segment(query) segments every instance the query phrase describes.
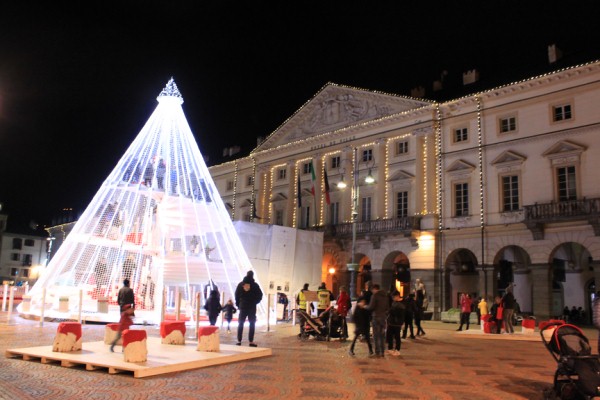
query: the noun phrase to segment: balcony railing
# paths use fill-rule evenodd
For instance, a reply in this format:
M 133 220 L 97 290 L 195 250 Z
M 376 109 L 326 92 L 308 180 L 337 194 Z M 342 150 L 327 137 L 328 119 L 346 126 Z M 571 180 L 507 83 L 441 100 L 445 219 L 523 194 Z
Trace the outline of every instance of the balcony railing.
M 391 233 L 402 233 L 408 237 L 413 230 L 420 230 L 420 221 L 421 217 L 417 216 L 409 216 L 411 217 L 396 218 L 358 222 L 356 224 L 356 232 L 360 235 L 368 234 Z M 326 236 L 335 236 L 342 237 L 352 235 L 352 229 L 353 223 L 341 223 L 341 224 L 318 226 L 308 228 L 311 230 L 324 231 Z
M 600 236 L 600 226 L 599 222 L 600 212 L 600 198 L 584 199 L 578 200 L 573 200 L 547 203 L 524 206 L 524 222 L 533 233 L 536 240 L 543 239 L 543 225 L 547 223 L 582 220 L 587 220 L 592 226 L 596 236 Z

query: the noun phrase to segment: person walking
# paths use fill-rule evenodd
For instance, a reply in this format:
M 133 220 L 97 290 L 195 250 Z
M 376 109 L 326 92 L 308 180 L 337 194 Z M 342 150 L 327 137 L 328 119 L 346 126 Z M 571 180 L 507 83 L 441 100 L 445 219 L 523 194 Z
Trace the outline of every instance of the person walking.
M 122 336 L 123 331 L 127 329 L 132 325 L 133 325 L 133 321 L 132 317 L 134 313 L 134 311 L 131 304 L 125 304 L 122 309 L 120 318 L 118 331 L 116 336 L 111 345 L 110 350 L 112 352 L 114 352 L 114 348 L 118 341 Z
M 461 311 L 460 318 L 460 326 L 456 331 L 462 331 L 463 325 L 466 325 L 466 330 L 470 329 L 469 328 L 470 320 L 470 316 L 472 309 L 472 301 L 471 296 L 467 293 L 463 293 L 460 298 Z
M 119 291 L 117 297 L 117 301 L 120 307 L 120 311 L 122 312 L 125 310 L 125 306 L 130 304 L 133 309 L 135 302 L 135 298 L 133 290 L 130 287 L 130 283 L 129 279 L 123 279 L 123 287 Z
M 384 353 L 385 331 L 387 315 L 390 305 L 388 296 L 384 290 L 381 290 L 379 284 L 373 284 L 372 289 L 373 294 L 369 304 L 366 308 L 371 312 L 371 319 L 373 330 L 373 335 L 375 347 L 375 357 L 384 357 Z
M 364 297 L 359 297 L 353 314 L 353 321 L 355 325 L 354 337 L 351 344 L 349 351 L 348 350 L 349 355 L 354 356 L 355 343 L 360 336 L 364 337 L 368 347 L 369 352 L 369 356 L 373 355 L 373 351 L 371 342 L 370 337 L 370 315 L 366 308 L 366 301 Z
M 416 312 L 416 303 L 414 299 L 414 294 L 409 294 L 411 295 L 404 297 L 403 301 L 405 308 L 404 328 L 403 329 L 402 338 L 406 340 L 408 330 L 410 330 L 410 338 L 415 339 L 413 327 L 413 322 L 414 316 Z
M 238 321 L 237 341 L 236 345 L 241 346 L 244 324 L 247 318 L 249 322 L 249 329 L 248 338 L 250 347 L 257 347 L 257 345 L 254 341 L 256 318 L 256 306 L 261 302 L 263 294 L 259 286 L 255 281 L 253 271 L 248 271 L 247 275 L 243 279 L 238 285 L 235 292 L 235 301 L 237 306 L 240 311 Z
M 225 306 L 223 307 L 224 317 L 227 322 L 227 333 L 229 334 L 231 333 L 230 328 L 230 324 L 232 320 L 233 316 L 233 314 L 237 312 L 237 310 L 234 305 L 232 299 L 229 299 Z
M 392 295 L 392 302 L 387 320 L 387 328 L 386 333 L 388 345 L 388 353 L 394 356 L 399 356 L 401 348 L 401 331 L 404 321 L 405 309 L 399 292 L 395 291 Z
M 502 319 L 504 323 L 506 334 L 514 334 L 513 321 L 513 315 L 515 304 L 515 298 L 512 292 L 512 285 L 506 288 L 506 292 L 502 298 L 501 302 L 503 309 Z
M 216 290 L 211 290 L 209 297 L 206 302 L 204 306 L 205 309 L 208 313 L 209 321 L 211 326 L 215 326 L 218 316 L 222 309 L 220 302 L 219 296 L 219 292 Z

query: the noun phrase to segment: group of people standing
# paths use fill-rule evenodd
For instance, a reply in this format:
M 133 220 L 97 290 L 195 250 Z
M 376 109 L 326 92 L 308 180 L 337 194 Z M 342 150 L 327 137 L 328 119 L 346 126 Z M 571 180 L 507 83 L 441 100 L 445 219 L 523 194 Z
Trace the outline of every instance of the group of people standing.
M 504 296 L 496 295 L 493 303 L 489 310 L 485 297 L 479 299 L 478 303 L 474 305 L 471 295 L 467 293 L 461 294 L 460 301 L 460 307 L 461 311 L 460 318 L 460 325 L 457 331 L 462 331 L 464 326 L 469 329 L 471 313 L 476 306 L 479 324 L 482 319 L 486 319 L 494 324 L 495 328 L 492 333 L 500 334 L 503 326 L 507 334 L 514 334 L 514 314 L 518 308 L 518 304 L 514 296 L 512 286 L 507 286 Z M 482 318 L 485 316 L 489 316 L 488 318 Z
M 367 284 L 366 288 L 358 299 L 353 315 L 355 326 L 355 334 L 348 353 L 354 357 L 355 344 L 361 336 L 367 344 L 370 357 L 384 357 L 386 341 L 387 343 L 387 354 L 394 356 L 400 355 L 401 345 L 401 339 L 405 339 L 410 329 L 410 339 L 415 339 L 413 328 L 413 319 L 417 328 L 417 336 L 426 335 L 421 324 L 425 300 L 425 287 L 421 281 L 417 280 L 414 293 L 402 297 L 399 291 L 395 290 L 389 295 L 377 284 Z M 374 350 L 370 339 L 371 327 L 373 336 Z

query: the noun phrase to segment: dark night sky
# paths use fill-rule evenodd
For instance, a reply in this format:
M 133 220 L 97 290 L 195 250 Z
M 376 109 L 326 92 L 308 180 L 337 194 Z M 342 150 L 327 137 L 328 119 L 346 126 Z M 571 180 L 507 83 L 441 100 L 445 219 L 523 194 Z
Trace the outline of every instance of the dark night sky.
M 600 58 L 600 40 L 595 2 L 477 1 L 412 2 L 408 1 L 354 3 L 346 1 L 295 2 L 187 1 L 128 1 L 42 2 L 14 1 L 0 9 L 0 200 L 9 216 L 9 226 L 32 220 L 48 225 L 64 206 L 81 213 L 157 105 L 155 98 L 172 75 L 184 96 L 184 111 L 204 155 L 209 155 L 209 165 L 219 161 L 223 147 L 241 144 L 245 155 L 256 145 L 256 137 L 268 135 L 328 82 L 405 95 L 418 84 L 428 89 L 444 69 L 458 82 L 466 69 L 479 68 L 483 82 L 494 86 L 547 70 L 547 44 L 556 43 L 564 50 L 566 65 Z M 454 97 L 450 92 L 435 95 Z

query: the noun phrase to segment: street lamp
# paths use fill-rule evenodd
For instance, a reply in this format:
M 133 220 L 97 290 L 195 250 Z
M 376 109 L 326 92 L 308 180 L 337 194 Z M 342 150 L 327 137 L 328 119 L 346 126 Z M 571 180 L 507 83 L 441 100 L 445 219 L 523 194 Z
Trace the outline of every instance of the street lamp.
M 351 263 L 347 264 L 347 268 L 350 272 L 350 295 L 351 299 L 356 299 L 356 276 L 358 265 L 355 260 L 356 254 L 356 242 L 358 215 L 359 183 L 359 172 L 358 147 L 353 149 L 354 158 L 353 173 L 352 206 L 351 211 L 352 233 L 352 248 Z M 370 184 L 376 182 L 371 173 L 371 168 L 369 168 L 368 176 L 365 179 L 365 183 Z M 341 181 L 337 184 L 338 189 L 343 189 L 348 186 L 344 180 L 344 174 L 342 173 Z

